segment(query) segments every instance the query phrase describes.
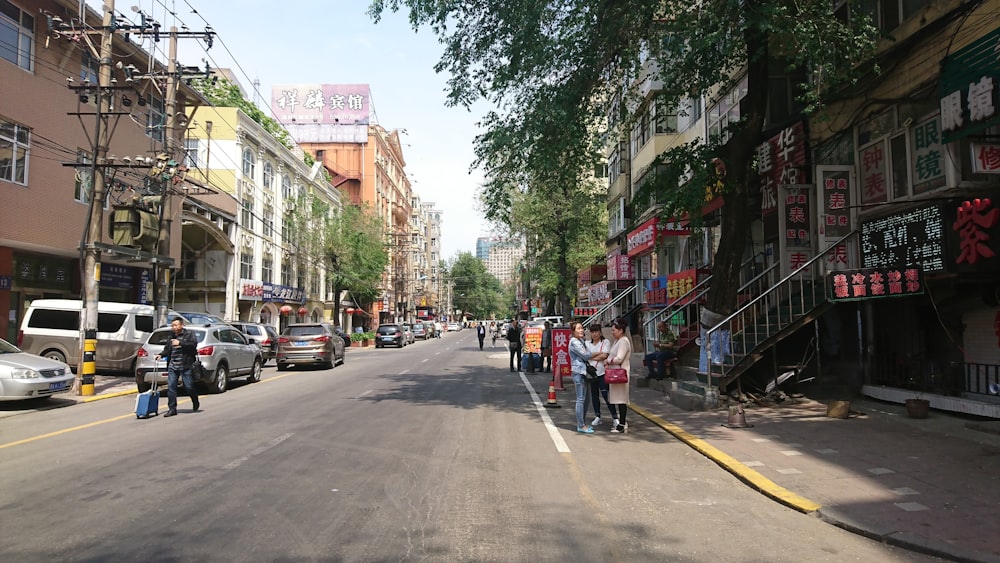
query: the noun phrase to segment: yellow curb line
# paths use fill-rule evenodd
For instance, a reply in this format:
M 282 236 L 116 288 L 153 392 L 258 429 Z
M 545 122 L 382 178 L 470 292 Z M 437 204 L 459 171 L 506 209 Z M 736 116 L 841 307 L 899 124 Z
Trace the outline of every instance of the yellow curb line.
M 77 402 L 87 403 L 108 398 L 119 397 L 138 393 L 138 389 L 132 389 L 130 390 L 122 391 L 106 394 L 99 394 L 92 397 L 84 398 Z
M 630 408 L 710 459 L 742 481 L 754 488 L 766 496 L 795 510 L 808 514 L 820 509 L 821 505 L 805 498 L 778 485 L 758 472 L 750 468 L 701 439 L 696 437 L 677 425 L 667 422 L 660 417 L 634 404 L 629 404 Z

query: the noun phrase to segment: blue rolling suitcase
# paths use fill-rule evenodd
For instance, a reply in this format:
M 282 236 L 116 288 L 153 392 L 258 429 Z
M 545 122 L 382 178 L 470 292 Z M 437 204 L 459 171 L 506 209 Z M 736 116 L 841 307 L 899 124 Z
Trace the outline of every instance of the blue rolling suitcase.
M 151 387 L 148 391 L 138 394 L 135 407 L 135 414 L 138 419 L 146 419 L 158 415 L 159 392 L 157 386 L 157 380 L 155 376 Z M 154 360 L 154 373 L 159 371 L 156 367 L 156 363 Z

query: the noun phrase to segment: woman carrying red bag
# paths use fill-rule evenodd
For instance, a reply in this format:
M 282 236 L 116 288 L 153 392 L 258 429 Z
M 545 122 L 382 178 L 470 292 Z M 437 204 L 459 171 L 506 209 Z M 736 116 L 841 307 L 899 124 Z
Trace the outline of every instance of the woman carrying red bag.
M 627 336 L 627 326 L 624 320 L 618 319 L 612 324 L 612 335 L 615 341 L 610 350 L 605 375 L 609 387 L 608 398 L 609 403 L 616 406 L 619 424 L 610 431 L 614 433 L 627 433 L 628 426 L 626 421 L 627 407 L 629 400 L 629 385 L 627 378 L 630 368 L 630 357 L 632 353 L 631 341 Z M 608 376 L 608 371 L 615 368 L 623 368 L 627 377 L 623 383 L 612 383 Z

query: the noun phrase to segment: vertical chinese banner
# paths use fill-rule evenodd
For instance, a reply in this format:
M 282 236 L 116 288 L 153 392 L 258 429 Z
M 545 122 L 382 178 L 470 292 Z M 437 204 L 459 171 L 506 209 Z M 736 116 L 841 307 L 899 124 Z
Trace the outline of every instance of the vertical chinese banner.
M 860 200 L 862 204 L 883 203 L 887 201 L 887 170 L 885 146 L 885 141 L 880 141 L 860 151 L 861 171 L 860 182 Z
M 813 257 L 813 245 L 814 239 L 810 199 L 811 185 L 782 185 L 779 194 L 779 245 L 781 252 L 782 275 L 786 276 L 801 267 Z
M 758 174 L 760 178 L 762 194 L 761 213 L 764 225 L 764 237 L 769 239 L 779 236 L 777 214 L 779 206 L 778 186 L 785 184 L 801 184 L 807 180 L 807 138 L 804 123 L 799 121 L 783 130 L 757 147 Z
M 853 166 L 818 166 L 817 171 L 817 208 L 818 252 L 823 252 L 838 240 L 851 233 L 854 227 L 851 210 L 855 195 L 855 184 Z M 853 253 L 846 242 L 828 252 L 823 259 L 824 271 L 843 270 L 857 266 Z
M 914 127 L 911 133 L 911 140 L 914 151 L 911 167 L 911 176 L 913 180 L 913 195 L 924 193 L 945 185 L 944 148 L 941 142 L 940 127 L 940 117 L 936 116 Z
M 552 362 L 553 374 L 556 389 L 560 390 L 564 390 L 562 377 L 571 378 L 571 366 L 569 354 L 569 341 L 571 334 L 569 329 L 557 329 L 553 328 L 551 333 L 553 352 Z

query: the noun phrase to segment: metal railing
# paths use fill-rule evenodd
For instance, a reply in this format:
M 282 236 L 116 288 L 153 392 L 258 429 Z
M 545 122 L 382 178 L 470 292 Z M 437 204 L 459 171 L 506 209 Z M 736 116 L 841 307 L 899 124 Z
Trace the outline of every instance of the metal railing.
M 637 300 L 639 297 L 639 288 L 642 287 L 637 281 L 636 284 L 632 287 L 622 292 L 609 302 L 603 305 L 593 314 L 585 319 L 583 323 L 586 328 L 599 319 L 616 305 L 627 299 L 630 294 L 634 294 Z
M 726 376 L 749 356 L 753 356 L 759 345 L 826 302 L 825 280 L 817 278 L 816 267 L 826 256 L 857 235 L 856 229 L 835 242 L 756 297 L 743 305 L 706 332 L 708 363 L 706 384 L 711 385 L 712 378 L 722 378 L 726 384 Z

